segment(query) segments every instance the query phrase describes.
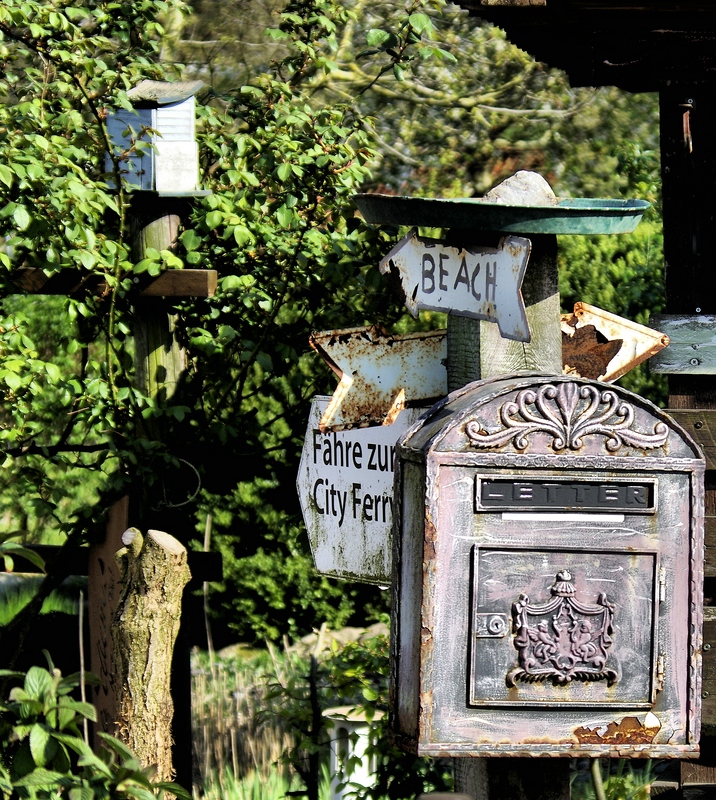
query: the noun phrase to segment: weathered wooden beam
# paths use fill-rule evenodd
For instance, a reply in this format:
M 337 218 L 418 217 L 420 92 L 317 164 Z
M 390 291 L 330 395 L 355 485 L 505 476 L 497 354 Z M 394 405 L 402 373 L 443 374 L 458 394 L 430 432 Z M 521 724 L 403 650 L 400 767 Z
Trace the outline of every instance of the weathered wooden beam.
M 716 470 L 716 409 L 694 408 L 696 409 L 667 409 L 666 413 L 670 414 L 678 423 L 687 430 L 703 450 L 706 460 L 706 470 Z
M 706 606 L 704 610 L 703 643 L 703 677 L 702 694 L 703 698 L 702 715 L 705 733 L 716 734 L 716 607 Z
M 100 295 L 107 291 L 107 284 L 99 274 L 83 272 L 79 270 L 63 270 L 48 277 L 41 268 L 25 268 L 17 271 L 14 276 L 14 284 L 21 290 L 31 294 L 78 296 L 82 294 L 91 294 Z M 215 293 L 218 280 L 217 270 L 197 269 L 166 270 L 138 291 L 139 295 L 145 297 L 212 297 Z
M 654 355 L 650 363 L 650 371 L 667 374 L 710 375 L 716 374 L 716 315 L 695 312 L 694 314 L 664 315 L 654 315 L 649 322 L 669 336 L 670 343 L 668 347 Z

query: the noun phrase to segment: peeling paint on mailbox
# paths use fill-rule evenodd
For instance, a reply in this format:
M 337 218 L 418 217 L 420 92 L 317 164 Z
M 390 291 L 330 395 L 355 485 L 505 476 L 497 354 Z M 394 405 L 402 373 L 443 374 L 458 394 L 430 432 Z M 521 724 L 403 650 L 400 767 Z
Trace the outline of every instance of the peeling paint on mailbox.
M 423 756 L 693 757 L 698 754 L 701 695 L 701 638 L 703 574 L 703 458 L 699 448 L 676 422 L 649 402 L 618 387 L 582 378 L 522 374 L 473 383 L 442 400 L 398 441 L 398 453 L 391 680 L 393 729 L 399 742 Z
M 312 404 L 297 480 L 298 493 L 316 569 L 320 572 L 334 577 L 388 585 L 391 579 L 392 526 L 393 522 L 395 448 L 397 440 L 415 421 L 423 409 L 414 408 L 402 410 L 393 425 L 334 432 L 321 432 L 319 422 L 330 401 L 329 397 L 315 397 Z

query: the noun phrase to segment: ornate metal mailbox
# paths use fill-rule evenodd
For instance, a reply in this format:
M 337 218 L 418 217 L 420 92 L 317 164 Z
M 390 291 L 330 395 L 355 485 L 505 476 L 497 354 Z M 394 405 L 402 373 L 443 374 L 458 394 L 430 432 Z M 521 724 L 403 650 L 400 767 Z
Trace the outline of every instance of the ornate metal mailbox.
M 524 374 L 474 383 L 447 397 L 411 428 L 399 441 L 396 486 L 399 498 L 395 540 L 392 662 L 393 728 L 400 742 L 423 755 L 686 757 L 698 754 L 700 714 L 704 462 L 698 448 L 681 427 L 649 402 L 617 387 L 582 379 Z

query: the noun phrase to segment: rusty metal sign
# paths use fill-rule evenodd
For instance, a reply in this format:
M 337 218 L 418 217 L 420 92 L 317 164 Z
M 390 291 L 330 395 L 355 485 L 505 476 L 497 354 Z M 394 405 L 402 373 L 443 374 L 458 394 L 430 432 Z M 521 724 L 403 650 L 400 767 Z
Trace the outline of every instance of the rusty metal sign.
M 335 432 L 323 432 L 318 425 L 330 402 L 330 397 L 313 398 L 297 480 L 298 495 L 317 572 L 340 578 L 389 585 L 391 578 L 394 464 L 396 440 L 416 421 L 423 409 L 411 408 L 401 412 L 392 425 Z
M 447 394 L 447 332 L 443 330 L 394 336 L 379 326 L 343 329 L 311 334 L 310 343 L 340 378 L 340 382 L 319 423 L 320 431 L 337 431 L 376 425 L 391 425 L 404 407 L 418 403 L 425 405 Z
M 419 237 L 414 227 L 386 256 L 380 263 L 381 273 L 394 276 L 401 287 L 406 308 L 416 319 L 420 309 L 442 311 L 498 323 L 501 337 L 529 343 L 531 337 L 521 292 L 521 287 L 532 244 L 528 239 L 514 236 L 504 236 L 497 248 L 450 247 L 440 240 Z
M 574 313 L 562 315 L 561 320 L 564 374 L 612 382 L 669 345 L 669 337 L 665 334 L 585 303 L 579 302 L 574 305 Z

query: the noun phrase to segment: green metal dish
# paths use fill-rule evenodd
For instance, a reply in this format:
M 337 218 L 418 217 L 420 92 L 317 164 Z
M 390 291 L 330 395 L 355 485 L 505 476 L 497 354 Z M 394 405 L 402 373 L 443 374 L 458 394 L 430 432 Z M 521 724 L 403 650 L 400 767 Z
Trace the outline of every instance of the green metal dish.
M 505 205 L 487 202 L 479 198 L 463 198 L 453 199 L 387 195 L 383 194 L 357 194 L 353 199 L 367 223 L 381 225 L 399 225 L 482 231 L 508 232 L 519 234 L 618 234 L 633 232 L 650 203 L 642 200 L 598 199 L 563 199 L 555 205 L 525 206 Z

